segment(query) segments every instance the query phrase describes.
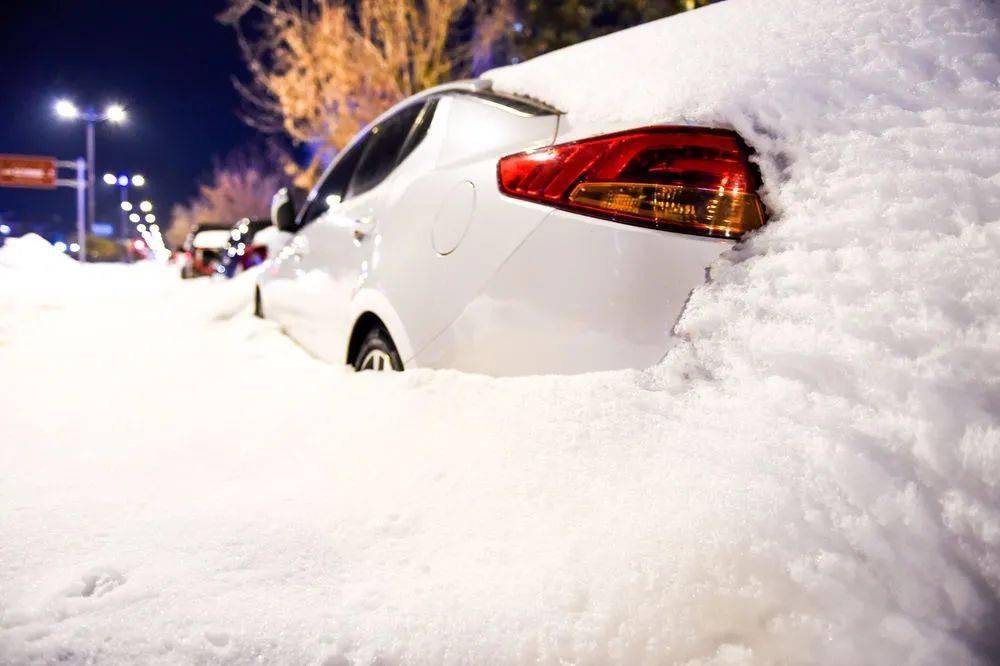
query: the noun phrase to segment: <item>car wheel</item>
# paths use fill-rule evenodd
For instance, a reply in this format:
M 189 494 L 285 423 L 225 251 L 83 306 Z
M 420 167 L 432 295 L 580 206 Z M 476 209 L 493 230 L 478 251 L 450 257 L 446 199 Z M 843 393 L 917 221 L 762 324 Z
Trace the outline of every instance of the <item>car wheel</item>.
M 403 371 L 403 365 L 399 355 L 388 333 L 380 328 L 375 328 L 368 333 L 361 345 L 358 353 L 354 361 L 354 367 L 356 371 Z
M 253 313 L 255 317 L 263 319 L 264 317 L 262 306 L 261 295 L 259 287 L 255 287 L 254 300 L 254 311 Z

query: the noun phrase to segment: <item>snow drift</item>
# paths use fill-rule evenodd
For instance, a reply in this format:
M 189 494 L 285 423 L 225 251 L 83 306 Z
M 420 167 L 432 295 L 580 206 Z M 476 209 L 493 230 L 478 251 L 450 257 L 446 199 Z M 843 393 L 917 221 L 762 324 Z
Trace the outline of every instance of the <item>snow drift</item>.
M 234 285 L 182 284 L 155 269 L 74 268 L 72 279 L 20 258 L 17 244 L 0 252 L 0 661 L 395 663 L 996 663 L 1000 658 L 1000 197 L 1000 37 L 994 5 L 965 1 L 748 2 L 732 0 L 490 73 L 497 87 L 538 97 L 568 111 L 570 124 L 607 117 L 624 123 L 679 122 L 734 126 L 757 150 L 774 220 L 711 269 L 711 281 L 695 293 L 677 329 L 683 340 L 661 366 L 646 371 L 500 380 L 427 370 L 386 377 L 360 376 L 311 360 L 268 325 L 234 311 Z M 65 346 L 68 333 L 90 353 L 76 356 Z
M 980 657 L 1000 661 L 1000 641 L 992 630 L 1000 621 L 1000 317 L 1000 46 L 995 3 L 965 2 L 878 2 L 728 2 L 571 48 L 490 75 L 497 88 L 538 97 L 568 112 L 569 124 L 600 120 L 639 125 L 652 120 L 733 127 L 756 149 L 774 221 L 712 269 L 710 284 L 695 294 L 678 329 L 687 342 L 651 375 L 679 392 L 670 414 L 702 432 L 706 421 L 725 421 L 716 436 L 691 437 L 689 446 L 746 459 L 752 481 L 741 499 L 754 527 L 732 541 L 775 565 L 771 573 L 822 606 L 839 597 L 838 617 L 808 612 L 778 621 L 769 630 L 809 636 L 822 648 L 813 656 L 843 663 L 906 661 L 896 650 L 920 661 L 945 662 L 940 650 L 968 648 Z M 756 484 L 769 477 L 781 492 L 758 497 Z M 758 619 L 772 622 L 758 593 L 748 605 L 761 604 Z

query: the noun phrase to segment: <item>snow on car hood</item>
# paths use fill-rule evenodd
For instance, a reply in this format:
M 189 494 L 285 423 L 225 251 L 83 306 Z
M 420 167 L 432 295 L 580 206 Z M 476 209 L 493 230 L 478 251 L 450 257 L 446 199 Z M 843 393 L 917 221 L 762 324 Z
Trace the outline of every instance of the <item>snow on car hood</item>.
M 0 248 L 0 411 L 0 661 L 363 663 L 997 663 L 1000 574 L 1000 108 L 997 24 L 988 5 L 971 2 L 740 2 L 733 0 L 492 73 L 497 87 L 538 96 L 568 111 L 568 122 L 698 122 L 734 125 L 758 150 L 774 219 L 711 269 L 711 282 L 695 293 L 677 331 L 684 339 L 661 365 L 648 371 L 496 380 L 450 372 L 418 371 L 383 377 L 357 376 L 308 358 L 274 328 L 249 316 L 250 283 L 169 280 L 151 267 L 82 266 L 71 281 L 17 257 L 28 245 Z M 219 368 L 218 380 L 192 381 L 191 368 Z M 243 315 L 230 297 L 242 292 Z

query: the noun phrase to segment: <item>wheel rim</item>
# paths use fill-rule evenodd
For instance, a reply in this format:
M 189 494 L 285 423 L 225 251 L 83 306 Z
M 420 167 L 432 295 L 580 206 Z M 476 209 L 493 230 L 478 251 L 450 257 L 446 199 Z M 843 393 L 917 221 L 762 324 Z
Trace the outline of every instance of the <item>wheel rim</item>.
M 382 350 L 376 349 L 372 349 L 364 356 L 359 370 L 370 370 L 379 372 L 392 370 L 392 360 L 389 354 Z

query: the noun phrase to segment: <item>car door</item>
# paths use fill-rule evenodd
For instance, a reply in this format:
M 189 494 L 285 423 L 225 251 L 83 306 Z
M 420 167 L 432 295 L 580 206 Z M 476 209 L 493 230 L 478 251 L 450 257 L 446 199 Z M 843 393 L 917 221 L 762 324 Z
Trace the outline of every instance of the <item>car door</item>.
M 370 257 L 379 226 L 380 185 L 396 166 L 409 133 L 424 106 L 425 101 L 418 101 L 399 110 L 370 128 L 349 146 L 327 172 L 309 197 L 299 220 L 299 229 L 278 269 L 278 279 L 272 280 L 264 299 L 267 303 L 268 316 L 281 322 L 287 333 L 315 355 L 331 362 L 344 362 L 347 344 L 354 321 L 351 301 L 356 291 L 364 286 L 371 268 Z
M 497 186 L 497 164 L 502 155 L 550 145 L 557 134 L 558 116 L 549 110 L 524 109 L 506 100 L 457 92 L 442 94 L 426 139 L 383 186 L 382 215 L 393 228 L 385 228 L 375 280 L 405 326 L 413 356 L 402 360 L 410 366 L 465 368 L 465 353 L 488 355 L 494 353 L 482 345 L 483 336 L 448 328 L 471 305 L 475 306 L 470 314 L 487 326 L 498 303 L 483 309 L 476 297 L 503 263 L 548 214 L 548 208 L 500 196 Z

